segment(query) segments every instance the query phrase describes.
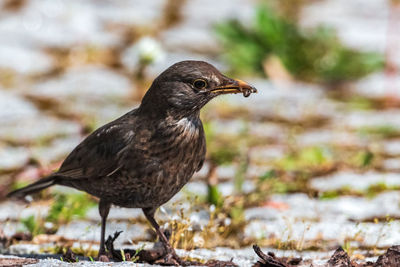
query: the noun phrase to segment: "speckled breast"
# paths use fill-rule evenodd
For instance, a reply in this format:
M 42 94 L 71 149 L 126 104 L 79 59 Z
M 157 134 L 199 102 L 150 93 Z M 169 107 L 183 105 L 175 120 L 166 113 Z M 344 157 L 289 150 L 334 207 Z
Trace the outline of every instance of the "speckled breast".
M 137 150 L 143 149 L 142 153 L 135 153 L 135 155 L 143 155 L 131 159 L 131 165 L 130 171 L 121 171 L 113 182 L 120 184 L 121 188 L 111 201 L 113 203 L 120 206 L 136 208 L 155 207 L 162 205 L 174 196 L 186 184 L 196 171 L 200 169 L 204 160 L 206 150 L 204 132 L 200 119 L 187 119 L 185 118 L 174 123 L 162 122 L 149 139 L 144 141 L 142 148 L 136 147 Z

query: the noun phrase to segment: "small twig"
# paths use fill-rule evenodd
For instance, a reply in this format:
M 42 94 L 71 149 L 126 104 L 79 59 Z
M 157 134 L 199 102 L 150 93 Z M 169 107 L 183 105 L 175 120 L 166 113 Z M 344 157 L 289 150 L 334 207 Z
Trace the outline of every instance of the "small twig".
M 259 246 L 257 245 L 253 245 L 253 248 L 256 254 L 260 257 L 262 261 L 259 261 L 260 266 L 265 267 L 289 267 L 291 266 L 287 264 L 275 259 L 275 258 L 262 252 Z

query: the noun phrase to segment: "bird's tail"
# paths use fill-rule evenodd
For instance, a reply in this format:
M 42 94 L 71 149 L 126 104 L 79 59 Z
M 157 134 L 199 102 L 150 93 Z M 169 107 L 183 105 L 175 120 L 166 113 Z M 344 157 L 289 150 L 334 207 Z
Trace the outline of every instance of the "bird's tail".
M 40 179 L 40 180 L 20 189 L 18 189 L 7 194 L 7 197 L 12 198 L 22 199 L 23 198 L 27 195 L 40 191 L 55 184 L 57 176 L 52 175 L 45 178 Z

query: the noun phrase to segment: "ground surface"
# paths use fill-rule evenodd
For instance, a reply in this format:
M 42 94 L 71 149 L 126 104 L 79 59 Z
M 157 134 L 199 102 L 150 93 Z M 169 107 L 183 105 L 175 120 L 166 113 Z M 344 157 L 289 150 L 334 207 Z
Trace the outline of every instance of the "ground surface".
M 271 81 L 258 78 L 247 78 L 258 89 L 259 94 L 244 98 L 238 95 L 224 97 L 214 101 L 202 112 L 203 119 L 213 134 L 207 146 L 219 148 L 222 152 L 228 148 L 237 152 L 231 161 L 215 168 L 224 204 L 210 205 L 206 203 L 207 187 L 205 180 L 211 165 L 209 161 L 183 190 L 157 213 L 158 219 L 175 233 L 171 238 L 180 255 L 199 260 L 231 260 L 241 266 L 249 266 L 259 259 L 250 246 L 260 244 L 264 252 L 272 251 L 279 257 L 302 257 L 304 266 L 319 266 L 326 263 L 338 246 L 344 247 L 352 260 L 362 263 L 374 261 L 390 247 L 400 243 L 400 132 L 399 77 L 395 75 L 389 79 L 381 72 L 355 83 L 344 85 L 341 93 L 315 85 Z M 227 68 L 218 58 L 219 48 L 211 25 L 232 16 L 246 22 L 251 20 L 256 1 L 180 1 L 181 8 L 166 5 L 166 1 L 91 1 L 68 0 L 62 1 L 23 0 L 4 3 L 0 12 L 0 155 L 0 240 L 0 253 L 17 255 L 62 254 L 68 246 L 80 255 L 93 256 L 99 245 L 100 219 L 95 205 L 83 205 L 84 212 L 69 213 L 65 210 L 59 211 L 57 218 L 49 218 L 55 213 L 53 193 L 74 195 L 78 192 L 59 187 L 34 198 L 39 200 L 28 205 L 5 200 L 4 196 L 12 183 L 23 184 L 34 180 L 58 167 L 61 161 L 87 133 L 136 106 L 152 78 L 172 63 L 186 59 L 205 59 L 223 70 Z M 306 4 L 301 21 L 307 27 L 324 21 L 338 28 L 340 37 L 354 47 L 384 51 L 387 35 L 377 34 L 384 31 L 388 14 L 385 1 L 340 1 Z M 115 208 L 110 213 L 107 233 L 111 234 L 118 230 L 124 231 L 116 242 L 116 248 L 151 248 L 155 237 L 140 211 Z M 80 262 L 72 264 L 53 259 L 41 259 L 35 266 L 109 266 L 105 263 Z M 145 50 L 156 59 L 143 73 L 138 67 L 139 55 Z M 78 203 L 95 201 L 85 196 L 83 200 L 73 201 L 70 211 Z M 33 231 L 35 236 L 16 234 Z M 119 263 L 114 266 L 126 266 L 130 263 Z M 172 10 L 182 12 L 178 17 Z M 153 37 L 143 38 L 147 32 Z

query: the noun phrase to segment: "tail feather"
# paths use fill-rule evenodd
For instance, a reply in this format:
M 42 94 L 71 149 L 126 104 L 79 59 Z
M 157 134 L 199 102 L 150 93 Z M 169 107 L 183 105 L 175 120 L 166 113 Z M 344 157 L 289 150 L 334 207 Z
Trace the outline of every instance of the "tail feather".
M 23 198 L 27 195 L 34 193 L 35 193 L 53 185 L 56 183 L 56 176 L 48 176 L 50 177 L 43 178 L 38 181 L 20 189 L 18 189 L 7 194 L 7 197 L 12 198 Z

